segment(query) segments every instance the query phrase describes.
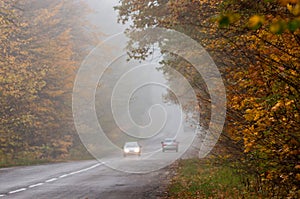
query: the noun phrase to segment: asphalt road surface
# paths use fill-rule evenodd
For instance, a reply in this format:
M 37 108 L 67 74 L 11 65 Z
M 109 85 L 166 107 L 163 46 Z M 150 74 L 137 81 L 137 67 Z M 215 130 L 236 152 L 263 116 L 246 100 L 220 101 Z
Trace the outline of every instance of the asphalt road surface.
M 160 143 L 161 139 L 159 136 L 145 141 L 140 142 L 143 147 L 141 156 L 133 155 L 124 157 L 121 150 L 116 153 L 109 154 L 105 157 L 102 157 L 101 161 L 92 160 L 86 161 L 80 161 L 30 166 L 6 168 L 0 169 L 0 199 L 70 199 L 125 199 L 158 198 L 164 190 L 164 186 L 168 183 L 169 172 L 173 172 L 167 167 L 177 159 L 182 157 L 192 144 L 195 133 L 192 128 L 187 128 L 181 127 L 180 133 L 176 138 L 179 143 L 179 151 L 170 151 L 162 152 Z M 172 125 L 166 125 L 166 129 L 172 129 Z M 171 105 L 168 109 L 172 109 Z
M 80 198 L 84 199 L 103 198 L 108 199 L 112 198 L 121 199 L 129 198 L 133 199 L 138 198 L 157 198 L 163 190 L 163 185 L 168 173 L 167 169 L 162 169 L 144 174 L 135 174 L 117 171 L 110 168 L 99 162 L 94 160 L 88 161 L 80 161 L 64 163 L 59 163 L 35 166 L 19 167 L 8 168 L 0 169 L 0 198 L 9 199 L 7 198 L 20 199 L 35 199 L 33 198 L 42 199 L 53 199 L 57 198 L 62 199 L 71 199 Z

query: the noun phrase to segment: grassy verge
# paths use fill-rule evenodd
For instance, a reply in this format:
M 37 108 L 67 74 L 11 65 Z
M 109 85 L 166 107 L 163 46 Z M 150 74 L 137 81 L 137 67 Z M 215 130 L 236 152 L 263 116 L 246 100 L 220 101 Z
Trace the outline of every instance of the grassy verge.
M 4 168 L 16 166 L 27 166 L 44 164 L 51 163 L 55 163 L 71 161 L 90 160 L 94 159 L 91 157 L 81 156 L 79 157 L 72 157 L 66 158 L 52 159 L 54 158 L 42 159 L 26 158 L 11 160 L 0 161 L 0 168 Z
M 24 166 L 35 165 L 47 163 L 51 162 L 51 160 L 47 160 L 45 159 L 41 160 L 26 158 L 21 158 L 23 159 L 11 160 L 6 160 L 0 161 L 0 168 L 3 168 L 15 166 Z
M 200 199 L 209 198 L 215 199 L 220 198 L 228 198 L 232 199 L 249 198 L 259 198 L 255 194 L 248 191 L 244 185 L 242 180 L 242 176 L 236 173 L 235 170 L 226 165 L 218 166 L 208 163 L 198 159 L 188 159 L 186 160 L 180 160 L 178 164 L 177 173 L 172 180 L 168 188 L 168 198 L 202 198 Z
M 10 167 L 15 166 L 26 166 L 43 164 L 48 163 L 53 163 L 70 161 L 89 160 L 94 159 L 87 151 L 85 148 L 81 147 L 75 147 L 71 149 L 70 149 L 69 153 L 63 156 L 55 158 L 50 157 L 38 158 L 40 154 L 32 153 L 25 152 L 15 156 L 15 157 L 0 155 L 0 168 Z

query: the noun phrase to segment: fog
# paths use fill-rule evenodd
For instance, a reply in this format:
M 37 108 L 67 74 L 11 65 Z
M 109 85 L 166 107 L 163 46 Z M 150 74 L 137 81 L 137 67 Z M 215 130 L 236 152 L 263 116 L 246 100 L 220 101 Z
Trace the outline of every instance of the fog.
M 118 15 L 117 11 L 115 11 L 113 7 L 117 5 L 118 5 L 118 0 L 86 0 L 87 3 L 93 11 L 87 18 L 92 24 L 97 26 L 97 28 L 105 35 L 98 39 L 100 39 L 101 40 L 113 35 L 124 31 L 128 25 L 128 24 L 124 25 L 117 23 L 117 15 Z
M 94 48 L 86 58 L 79 76 L 81 81 L 76 82 L 75 91 L 85 93 L 83 94 L 91 100 L 83 101 L 80 94 L 75 102 L 76 109 L 75 114 L 75 121 L 80 124 L 83 120 L 84 125 L 78 125 L 78 132 L 84 144 L 94 157 L 102 161 L 102 157 L 106 157 L 110 160 L 105 159 L 105 162 L 113 162 L 111 166 L 114 168 L 118 167 L 123 144 L 128 141 L 139 141 L 143 146 L 143 153 L 155 157 L 160 154 L 161 142 L 164 138 L 168 137 L 177 138 L 182 144 L 182 151 L 175 155 L 179 157 L 190 145 L 194 137 L 194 132 L 190 129 L 184 129 L 186 116 L 183 113 L 180 105 L 166 101 L 165 97 L 170 89 L 170 85 L 166 78 L 161 70 L 157 70 L 162 57 L 158 47 L 155 53 L 146 60 L 127 60 L 126 51 L 126 42 L 129 40 L 122 34 L 128 25 L 117 24 L 117 17 L 118 13 L 112 8 L 118 4 L 117 0 L 112 1 L 106 0 L 99 1 L 93 0 L 89 0 L 88 3 L 94 12 L 89 14 L 88 19 L 92 24 L 97 26 L 97 30 L 104 34 L 99 39 L 99 45 Z M 95 94 L 93 88 L 98 83 Z M 178 84 L 180 79 L 179 75 L 176 79 Z M 97 119 L 93 111 L 94 107 L 97 117 Z M 82 89 L 89 87 L 90 90 Z

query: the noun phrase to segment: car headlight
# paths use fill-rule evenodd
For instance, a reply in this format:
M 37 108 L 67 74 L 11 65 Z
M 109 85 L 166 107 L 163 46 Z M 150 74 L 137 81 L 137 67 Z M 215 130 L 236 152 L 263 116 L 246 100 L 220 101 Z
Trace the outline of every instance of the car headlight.
M 134 151 L 135 152 L 137 153 L 141 150 L 139 148 L 135 148 Z
M 124 149 L 124 152 L 127 153 L 129 152 L 129 149 Z

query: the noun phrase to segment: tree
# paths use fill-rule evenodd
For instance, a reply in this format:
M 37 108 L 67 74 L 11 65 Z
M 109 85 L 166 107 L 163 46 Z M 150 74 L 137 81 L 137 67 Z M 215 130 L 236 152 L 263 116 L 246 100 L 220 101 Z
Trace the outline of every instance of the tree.
M 83 49 L 84 45 L 77 38 L 87 38 L 84 32 L 80 32 L 80 21 L 77 17 L 82 16 L 87 10 L 83 9 L 82 3 L 74 1 L 40 1 L 32 0 L 10 1 L 1 0 L 1 19 L 1 43 L 0 92 L 1 96 L 0 147 L 1 161 L 9 161 L 20 158 L 33 158 L 50 157 L 54 158 L 68 155 L 70 147 L 78 142 L 72 121 L 71 104 L 71 95 L 75 73 L 82 58 L 86 53 Z M 64 9 L 68 9 L 69 16 L 65 15 Z M 81 5 L 81 13 L 76 10 Z M 92 44 L 87 42 L 86 46 Z
M 230 147 L 230 155 L 240 162 L 239 166 L 246 172 L 254 174 L 262 184 L 256 184 L 267 196 L 288 197 L 297 197 L 297 185 L 299 181 L 299 99 L 299 31 L 297 10 L 299 5 L 299 1 L 237 1 L 233 0 L 215 1 L 189 1 L 185 0 L 175 1 L 153 1 L 121 0 L 120 5 L 116 7 L 119 12 L 121 22 L 126 23 L 129 19 L 132 23 L 130 31 L 137 32 L 148 27 L 163 27 L 173 29 L 183 33 L 197 41 L 208 50 L 223 74 L 228 96 L 228 106 L 227 121 L 221 141 L 226 139 L 226 147 Z M 185 73 L 192 85 L 199 88 L 200 78 L 185 64 L 167 57 L 166 62 L 179 71 Z M 132 58 L 140 58 L 148 55 L 150 48 L 141 48 L 130 48 L 130 54 Z M 207 96 L 201 95 L 207 100 Z

